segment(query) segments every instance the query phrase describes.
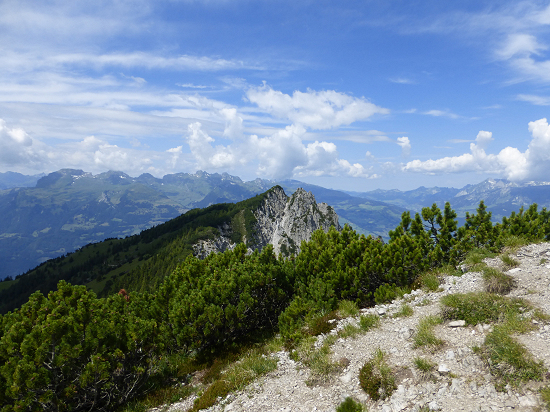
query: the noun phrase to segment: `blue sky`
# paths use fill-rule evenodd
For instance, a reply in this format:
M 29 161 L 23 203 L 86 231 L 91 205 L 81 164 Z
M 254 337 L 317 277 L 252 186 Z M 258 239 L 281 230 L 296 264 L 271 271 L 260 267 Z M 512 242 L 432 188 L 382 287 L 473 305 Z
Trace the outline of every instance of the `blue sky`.
M 0 8 L 0 170 L 32 174 L 70 167 L 97 173 L 117 169 L 134 176 L 147 172 L 157 176 L 179 172 L 227 172 L 249 181 L 257 177 L 272 179 L 293 178 L 329 187 L 351 190 L 412 189 L 422 185 L 459 187 L 491 177 L 521 180 L 550 180 L 550 128 L 547 121 L 550 104 L 550 4 L 536 1 L 422 1 L 188 0 L 54 1 L 2 0 Z

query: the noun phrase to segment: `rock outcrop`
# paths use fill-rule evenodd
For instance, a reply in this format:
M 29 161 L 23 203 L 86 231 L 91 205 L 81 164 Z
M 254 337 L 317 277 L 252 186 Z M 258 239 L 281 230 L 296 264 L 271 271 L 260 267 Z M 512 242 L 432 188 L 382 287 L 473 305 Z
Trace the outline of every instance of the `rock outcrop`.
M 261 250 L 269 244 L 273 245 L 274 251 L 277 255 L 281 253 L 285 256 L 299 253 L 302 241 L 307 241 L 316 230 L 321 229 L 327 232 L 332 225 L 339 230 L 341 229 L 337 215 L 333 208 L 325 203 L 317 203 L 313 194 L 301 188 L 297 189 L 293 196 L 288 197 L 280 186 L 276 186 L 269 191 L 260 206 L 252 212 L 256 221 L 252 232 L 243 239 L 251 251 L 255 249 Z M 231 239 L 232 228 L 227 223 L 223 227 L 219 227 L 220 236 L 212 240 L 201 240 L 194 247 L 194 255 L 200 258 L 204 258 L 213 252 L 222 252 L 229 249 L 233 249 L 236 245 Z

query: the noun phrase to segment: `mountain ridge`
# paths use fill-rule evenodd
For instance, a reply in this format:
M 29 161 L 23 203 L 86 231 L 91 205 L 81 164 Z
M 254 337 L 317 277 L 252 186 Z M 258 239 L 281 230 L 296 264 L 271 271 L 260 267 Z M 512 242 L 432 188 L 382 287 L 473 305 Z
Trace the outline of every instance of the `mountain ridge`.
M 130 236 L 148 228 L 164 222 L 194 208 L 203 208 L 214 204 L 239 202 L 264 192 L 275 184 L 271 181 L 258 179 L 245 183 L 238 177 L 227 174 L 211 174 L 200 171 L 193 174 L 183 173 L 167 175 L 160 179 L 146 173 L 134 178 L 122 172 L 111 171 L 95 175 L 76 169 L 63 169 L 38 179 L 36 187 L 14 188 L 0 191 L 0 212 L 4 218 L 0 221 L 0 259 L 5 263 L 0 270 L 0 279 L 9 276 L 14 277 L 45 261 L 72 252 L 85 245 L 106 239 Z M 355 198 L 343 193 L 313 185 L 304 185 L 305 190 L 312 191 L 319 201 L 331 204 L 342 218 L 342 223 L 348 223 L 361 233 L 386 236 L 398 223 L 404 209 L 375 201 Z M 295 180 L 280 184 L 291 195 L 299 185 Z
M 288 197 L 280 186 L 275 186 L 262 194 L 235 204 L 216 204 L 203 209 L 194 209 L 178 217 L 124 239 L 110 239 L 89 245 L 65 256 L 50 260 L 11 281 L 0 283 L 0 314 L 19 306 L 37 289 L 45 293 L 54 290 L 59 280 L 63 279 L 73 284 L 85 284 L 103 297 L 122 288 L 134 291 L 144 291 L 155 287 L 188 256 L 194 255 L 204 259 L 211 253 L 234 249 L 237 244 L 243 243 L 248 247 L 249 253 L 256 249 L 260 251 L 269 244 L 273 244 L 276 255 L 288 256 L 299 253 L 301 242 L 309 239 L 314 231 L 321 228 L 326 232 L 333 226 L 341 230 L 337 216 L 333 208 L 323 203 L 317 203 L 313 194 L 300 189 Z

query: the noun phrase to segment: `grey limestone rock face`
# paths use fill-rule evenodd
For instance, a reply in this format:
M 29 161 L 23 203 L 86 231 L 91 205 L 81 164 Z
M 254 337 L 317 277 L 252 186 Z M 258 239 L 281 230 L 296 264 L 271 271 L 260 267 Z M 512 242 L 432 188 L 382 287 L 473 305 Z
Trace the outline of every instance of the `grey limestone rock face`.
M 277 188 L 277 198 L 275 201 L 277 205 L 277 213 L 271 215 L 272 224 L 266 227 L 258 224 L 258 231 L 263 232 L 263 237 L 269 239 L 268 243 L 272 244 L 276 254 L 283 253 L 282 255 L 299 254 L 302 241 L 308 241 L 315 230 L 321 229 L 326 232 L 333 226 L 340 231 L 341 228 L 339 224 L 338 217 L 333 208 L 325 203 L 317 203 L 313 194 L 300 188 L 287 200 L 282 211 L 281 210 L 282 203 L 279 200 L 284 193 L 282 189 Z M 260 223 L 259 215 L 262 213 L 259 208 L 257 218 Z M 265 217 L 261 219 L 265 221 Z
M 281 187 L 275 187 L 269 193 L 258 209 L 253 212 L 256 222 L 253 234 L 250 239 L 244 239 L 251 253 L 254 249 L 260 250 L 269 244 L 273 245 L 274 253 L 278 256 L 280 252 L 285 256 L 299 253 L 302 241 L 308 241 L 316 230 L 321 229 L 327 232 L 333 225 L 337 230 L 341 230 L 338 217 L 333 208 L 325 203 L 317 203 L 313 194 L 300 188 L 291 196 L 287 196 Z M 220 236 L 213 240 L 203 240 L 194 245 L 194 255 L 200 258 L 204 258 L 213 252 L 222 252 L 228 249 L 232 249 L 237 245 L 231 242 L 231 229 L 229 224 L 219 228 Z

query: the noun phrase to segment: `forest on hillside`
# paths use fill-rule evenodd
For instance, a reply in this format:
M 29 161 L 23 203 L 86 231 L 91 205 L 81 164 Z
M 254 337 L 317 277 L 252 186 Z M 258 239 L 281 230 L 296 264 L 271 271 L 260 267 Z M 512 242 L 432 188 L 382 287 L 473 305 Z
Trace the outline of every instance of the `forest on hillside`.
M 344 300 L 355 302 L 360 308 L 391 300 L 411 289 L 422 273 L 442 266 L 456 267 L 468 252 L 475 249 L 499 250 L 515 239 L 533 241 L 550 240 L 550 213 L 545 209 L 539 211 L 536 204 L 504 218 L 500 224 L 494 224 L 482 201 L 474 215 L 467 214 L 465 224 L 459 228 L 455 213 L 448 202 L 442 211 L 435 204 L 412 217 L 409 212 L 403 213 L 401 223 L 392 231 L 388 242 L 358 234 L 347 226 L 340 232 L 333 228 L 328 232 L 316 231 L 309 242 L 303 242 L 300 254 L 286 258 L 275 256 L 270 246 L 248 255 L 246 245 L 200 260 L 190 255 L 151 289 L 99 297 L 85 286 L 75 286 L 62 279 L 47 296 L 37 291 L 21 307 L 0 317 L 0 411 L 87 411 L 113 410 L 135 398 L 170 384 L 174 370 L 167 361 L 176 355 L 194 360 L 223 351 L 236 344 L 255 340 L 263 333 L 279 333 L 289 350 L 302 340 L 309 325 L 332 311 Z

